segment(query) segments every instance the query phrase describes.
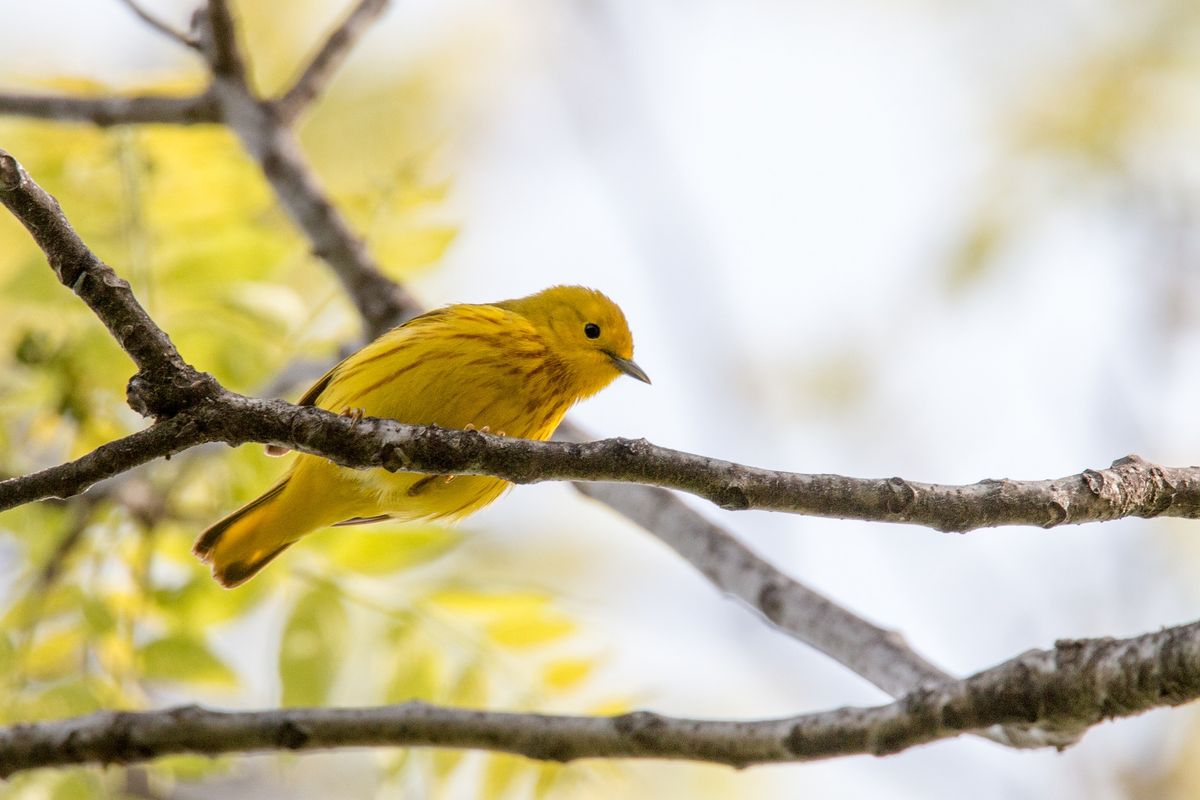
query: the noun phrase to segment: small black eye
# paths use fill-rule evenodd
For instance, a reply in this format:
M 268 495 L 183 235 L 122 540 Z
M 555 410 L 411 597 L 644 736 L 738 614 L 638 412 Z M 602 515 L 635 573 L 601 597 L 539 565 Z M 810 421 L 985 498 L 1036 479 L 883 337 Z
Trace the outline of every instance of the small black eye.
M 587 323 L 584 327 L 584 332 L 587 337 L 591 339 L 595 339 L 599 337 L 601 332 L 600 327 L 594 323 Z

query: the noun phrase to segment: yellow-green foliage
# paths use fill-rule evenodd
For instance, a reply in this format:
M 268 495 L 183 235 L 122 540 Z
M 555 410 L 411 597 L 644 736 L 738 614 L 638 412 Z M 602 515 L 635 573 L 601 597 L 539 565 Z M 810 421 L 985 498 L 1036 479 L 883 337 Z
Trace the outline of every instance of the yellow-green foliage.
M 577 643 L 577 626 L 544 594 L 471 585 L 469 576 L 408 578 L 453 553 L 463 534 L 443 527 L 376 527 L 315 536 L 280 566 L 234 592 L 221 589 L 190 554 L 190 543 L 203 523 L 261 490 L 279 466 L 256 449 L 216 447 L 150 465 L 72 500 L 31 505 L 0 514 L 0 547 L 6 568 L 0 607 L 0 723 L 59 718 L 106 708 L 142 708 L 183 701 L 264 705 L 367 704 L 414 699 L 476 707 L 532 708 L 566 705 L 595 667 L 595 656 Z M 334 281 L 279 209 L 260 172 L 225 129 L 156 127 L 102 131 L 82 126 L 6 121 L 0 123 L 2 142 L 60 202 L 87 244 L 117 269 L 190 361 L 234 389 L 256 393 L 297 358 L 330 358 L 357 335 L 359 322 Z M 7 214 L 0 218 L 0 471 L 15 475 L 68 459 L 146 424 L 123 403 L 132 364 L 86 307 L 58 282 L 25 231 Z M 337 199 L 389 274 L 401 279 L 436 262 L 456 233 L 439 214 L 447 183 L 427 177 L 429 159 L 379 154 L 380 173 L 335 181 Z M 485 762 L 476 779 L 485 797 L 524 796 L 552 787 L 560 770 L 509 757 L 382 753 L 377 759 L 381 781 L 405 781 L 416 770 L 429 790 L 462 778 L 461 764 Z M 116 797 L 128 777 L 123 769 L 32 772 L 0 787 L 0 797 Z M 208 779 L 238 767 L 229 759 L 167 758 L 146 768 L 156 785 Z M 247 669 L 264 670 L 277 670 L 277 693 L 247 695 Z M 277 620 L 278 645 L 238 631 L 262 616 Z M 244 655 L 246 641 L 278 652 Z

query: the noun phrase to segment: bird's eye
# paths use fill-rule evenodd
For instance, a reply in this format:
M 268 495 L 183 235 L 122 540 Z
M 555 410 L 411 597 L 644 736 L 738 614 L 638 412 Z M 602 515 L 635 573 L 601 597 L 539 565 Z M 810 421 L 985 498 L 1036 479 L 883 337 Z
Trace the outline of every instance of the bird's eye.
M 595 339 L 599 337 L 601 332 L 600 327 L 594 323 L 587 323 L 584 327 L 584 334 L 590 339 Z

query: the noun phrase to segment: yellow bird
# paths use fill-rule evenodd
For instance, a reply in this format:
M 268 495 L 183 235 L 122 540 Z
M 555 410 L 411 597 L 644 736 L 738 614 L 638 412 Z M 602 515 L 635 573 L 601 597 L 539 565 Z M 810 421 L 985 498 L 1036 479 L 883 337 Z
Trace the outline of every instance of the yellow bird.
M 533 440 L 548 440 L 571 405 L 600 391 L 622 373 L 648 383 L 650 379 L 633 360 L 633 339 L 621 308 L 600 292 L 579 286 L 556 286 L 527 297 L 488 304 L 451 305 L 419 316 L 393 329 L 336 365 L 298 401 L 336 412 L 395 419 L 404 423 L 486 431 Z M 262 495 L 209 527 L 197 540 L 193 552 L 212 566 L 213 576 L 225 587 L 235 587 L 250 578 L 291 544 L 312 531 L 332 525 L 372 522 L 388 518 L 408 520 L 463 517 L 494 501 L 510 484 L 502 479 L 480 476 L 451 476 L 343 468 L 319 456 L 298 454 L 285 475 Z M 287 452 L 270 446 L 268 452 Z

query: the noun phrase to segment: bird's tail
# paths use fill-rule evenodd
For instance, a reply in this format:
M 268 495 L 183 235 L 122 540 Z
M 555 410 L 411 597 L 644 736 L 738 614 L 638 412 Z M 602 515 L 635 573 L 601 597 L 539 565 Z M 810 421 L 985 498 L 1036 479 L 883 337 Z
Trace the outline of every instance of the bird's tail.
M 193 548 L 193 553 L 203 561 L 211 564 L 214 578 L 224 587 L 232 588 L 248 580 L 295 541 L 315 527 L 306 526 L 286 511 L 288 505 L 282 498 L 292 477 L 290 473 L 260 496 L 212 525 L 199 536 Z

